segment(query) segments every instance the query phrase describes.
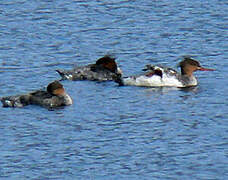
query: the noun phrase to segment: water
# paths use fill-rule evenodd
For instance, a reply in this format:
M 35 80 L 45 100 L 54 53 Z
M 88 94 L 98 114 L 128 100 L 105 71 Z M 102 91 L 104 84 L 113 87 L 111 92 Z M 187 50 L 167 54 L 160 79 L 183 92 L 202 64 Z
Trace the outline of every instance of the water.
M 74 105 L 52 111 L 36 106 L 15 109 L 7 108 L 0 108 L 0 179 L 133 179 L 228 179 L 228 173 L 228 121 L 228 89 L 227 84 L 228 48 L 227 37 L 228 17 L 227 13 L 228 5 L 226 1 L 215 0 L 207 1 L 148 1 L 144 0 L 134 1 L 81 1 L 73 0 L 67 1 L 59 0 L 51 1 L 47 0 L 35 1 L 17 0 L 11 1 L 0 1 L 0 96 L 4 96 L 27 92 L 44 87 L 50 82 L 60 78 L 54 70 L 59 68 L 70 69 L 76 64 L 87 64 L 106 54 L 114 54 L 125 75 L 140 73 L 144 65 L 151 63 L 160 63 L 175 67 L 182 55 L 192 55 L 206 67 L 215 68 L 215 72 L 196 72 L 200 86 L 185 90 L 173 88 L 118 87 L 115 83 L 77 82 L 63 81 L 66 91 L 73 97 Z

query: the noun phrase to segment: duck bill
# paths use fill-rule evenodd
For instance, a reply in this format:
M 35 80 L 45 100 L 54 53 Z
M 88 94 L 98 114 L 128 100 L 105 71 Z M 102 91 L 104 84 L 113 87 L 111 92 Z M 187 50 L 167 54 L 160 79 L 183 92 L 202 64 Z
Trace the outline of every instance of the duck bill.
M 215 71 L 215 69 L 211 69 L 202 67 L 199 67 L 198 70 L 203 71 Z

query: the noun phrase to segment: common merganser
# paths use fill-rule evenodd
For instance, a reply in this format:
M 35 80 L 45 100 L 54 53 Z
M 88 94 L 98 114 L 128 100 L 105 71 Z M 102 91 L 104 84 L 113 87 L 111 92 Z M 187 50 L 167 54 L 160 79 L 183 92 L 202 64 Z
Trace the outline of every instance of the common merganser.
M 3 105 L 3 107 L 23 107 L 30 104 L 39 105 L 48 108 L 52 108 L 62 106 L 71 105 L 73 102 L 71 98 L 65 91 L 62 84 L 58 81 L 54 81 L 48 85 L 46 90 L 40 90 L 36 91 L 26 94 L 13 96 L 9 96 L 0 98 L 1 101 Z
M 120 69 L 117 65 L 114 58 L 107 55 L 97 60 L 95 64 L 91 64 L 84 66 L 80 66 L 76 67 L 72 70 L 56 70 L 60 75 L 63 78 L 61 79 L 66 79 L 75 81 L 80 80 L 102 81 L 110 81 L 116 79 L 116 78 L 121 76 L 122 73 Z
M 199 62 L 189 57 L 184 57 L 183 62 L 182 60 L 179 64 L 180 69 L 181 67 L 181 73 L 179 73 L 173 69 L 160 66 L 149 65 L 148 64 L 144 70 L 146 73 L 142 75 L 136 76 L 132 76 L 124 78 L 117 78 L 116 81 L 120 85 L 144 86 L 155 87 L 162 87 L 166 86 L 177 87 L 185 87 L 196 86 L 197 84 L 197 79 L 194 77 L 193 72 L 198 70 L 203 71 L 212 71 L 215 69 L 210 69 L 202 67 Z

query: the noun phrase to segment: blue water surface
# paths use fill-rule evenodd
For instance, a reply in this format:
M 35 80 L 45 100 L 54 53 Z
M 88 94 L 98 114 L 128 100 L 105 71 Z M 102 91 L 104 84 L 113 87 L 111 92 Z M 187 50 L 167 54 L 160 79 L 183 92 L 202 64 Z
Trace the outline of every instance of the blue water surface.
M 157 179 L 228 179 L 228 75 L 227 71 L 228 63 L 228 2 L 224 0 L 197 1 L 167 0 L 154 1 L 142 0 L 111 0 L 107 1 L 53 0 L 5 0 L 0 2 L 0 97 L 28 92 L 44 87 L 52 81 L 60 78 L 54 69 L 71 69 L 75 65 L 81 65 L 95 62 L 98 58 L 106 54 L 114 54 L 125 76 L 140 73 L 145 64 L 162 64 L 175 68 L 182 55 L 190 55 L 199 60 L 203 66 L 217 69 L 213 72 L 195 72 L 199 82 L 197 87 L 188 89 L 164 88 L 120 87 L 113 82 L 102 83 L 85 81 L 63 81 L 66 91 L 73 97 L 74 105 L 50 111 L 44 108 L 35 106 L 29 106 L 22 108 L 0 108 L 0 179 L 34 179 L 38 180 L 55 179 Z

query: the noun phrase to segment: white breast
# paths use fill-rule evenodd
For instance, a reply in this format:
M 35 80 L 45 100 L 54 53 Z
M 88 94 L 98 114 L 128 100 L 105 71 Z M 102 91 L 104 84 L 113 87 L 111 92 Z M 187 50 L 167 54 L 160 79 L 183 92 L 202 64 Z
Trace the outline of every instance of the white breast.
M 73 100 L 71 98 L 68 94 L 65 94 L 64 98 L 65 98 L 64 102 L 65 100 L 65 105 L 72 105 L 73 104 Z
M 137 77 L 132 77 L 124 78 L 123 81 L 124 85 L 142 86 L 155 87 L 171 86 L 174 87 L 184 87 L 184 85 L 174 76 L 168 76 L 167 74 L 163 74 L 162 79 L 161 77 L 156 75 L 149 77 L 148 77 L 144 75 Z

